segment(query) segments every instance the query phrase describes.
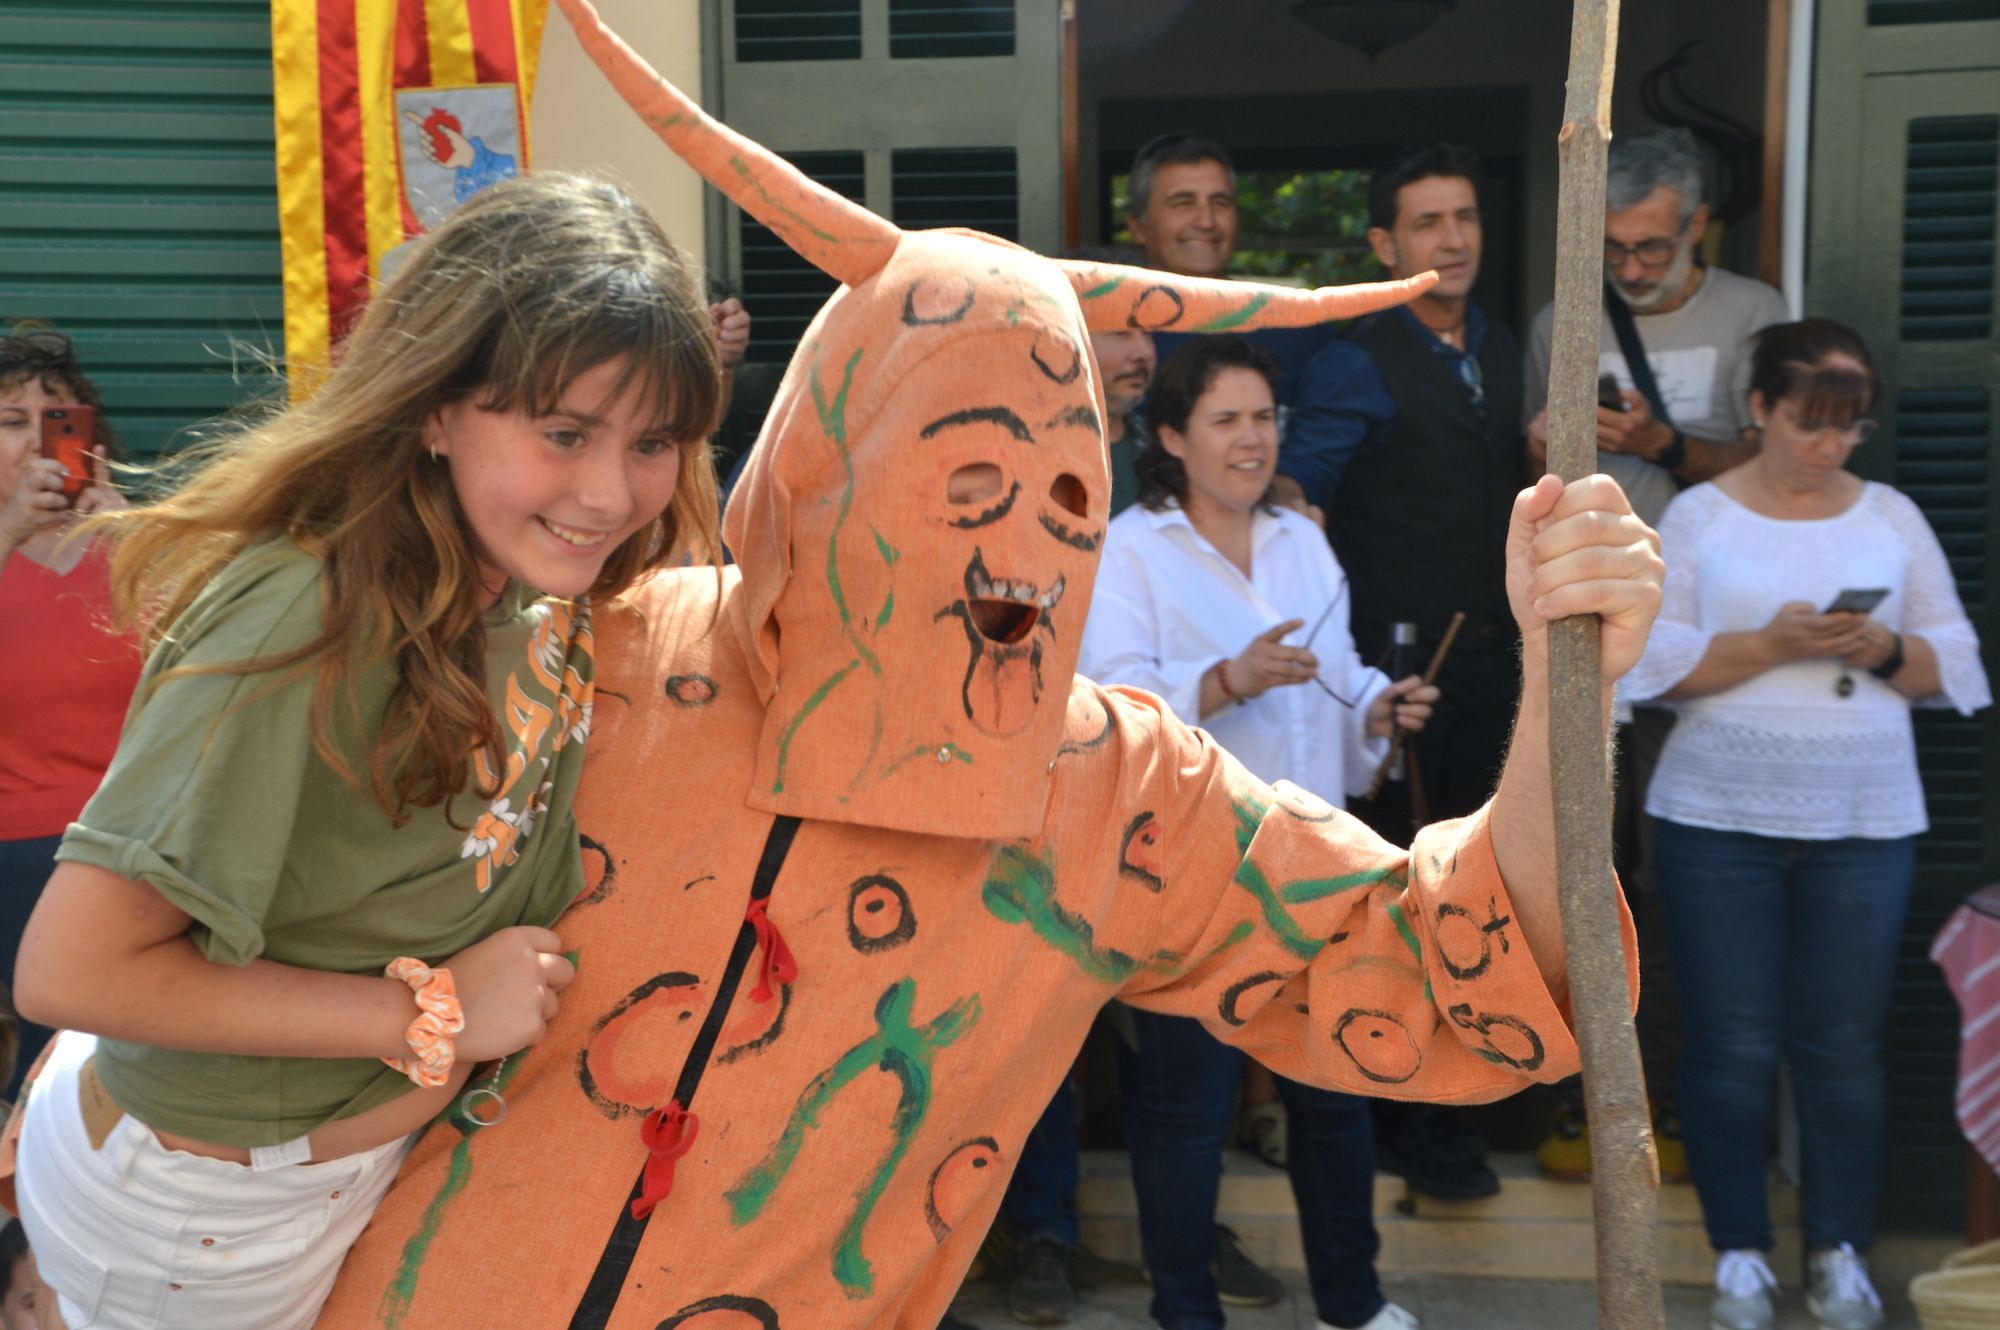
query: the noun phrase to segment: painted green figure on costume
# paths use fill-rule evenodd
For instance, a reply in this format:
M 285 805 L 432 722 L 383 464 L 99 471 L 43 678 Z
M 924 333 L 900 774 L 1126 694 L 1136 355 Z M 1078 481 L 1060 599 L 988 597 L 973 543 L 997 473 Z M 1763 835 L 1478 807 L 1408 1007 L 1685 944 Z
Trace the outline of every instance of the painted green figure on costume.
M 1117 949 L 1096 946 L 1090 921 L 1064 908 L 1056 899 L 1053 858 L 1048 852 L 1035 853 L 1013 846 L 1003 846 L 994 853 L 981 896 L 990 914 L 1008 924 L 1026 924 L 1040 939 L 1071 960 L 1089 979 L 1118 986 L 1142 969 L 1161 974 L 1173 974 L 1181 968 L 1182 953 L 1160 949 L 1146 962 Z M 1240 921 L 1203 956 L 1203 962 L 1246 940 L 1254 930 L 1248 921 Z
M 842 1231 L 833 1255 L 833 1274 L 850 1297 L 867 1297 L 873 1290 L 873 1270 L 862 1248 L 865 1227 L 928 1113 L 932 1099 L 932 1063 L 937 1052 L 955 1042 L 976 1024 L 981 1012 L 977 994 L 961 999 L 920 1028 L 910 1023 L 915 997 L 915 979 L 907 978 L 889 988 L 876 1003 L 877 1031 L 845 1054 L 807 1086 L 776 1144 L 727 1196 L 733 1222 L 740 1227 L 757 1218 L 794 1163 L 809 1131 L 818 1128 L 825 1109 L 847 1085 L 869 1070 L 880 1069 L 899 1078 L 903 1090 L 891 1124 L 895 1140 L 873 1176 L 855 1196 L 857 1207 Z

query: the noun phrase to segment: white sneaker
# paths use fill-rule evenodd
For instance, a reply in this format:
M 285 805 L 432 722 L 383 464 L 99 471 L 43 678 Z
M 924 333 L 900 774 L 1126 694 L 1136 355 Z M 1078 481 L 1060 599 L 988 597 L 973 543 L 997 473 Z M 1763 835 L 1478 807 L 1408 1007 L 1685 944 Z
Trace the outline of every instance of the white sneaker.
M 1824 1330 L 1876 1330 L 1884 1321 L 1881 1301 L 1869 1278 L 1865 1260 L 1848 1243 L 1815 1251 L 1809 1256 L 1807 1307 Z
M 1393 1302 L 1389 1302 L 1359 1330 L 1420 1330 L 1420 1322 L 1416 1316 Z M 1316 1321 L 1317 1330 L 1336 1330 L 1338 1329 L 1323 1321 Z
M 1762 1252 L 1751 1249 L 1722 1251 L 1718 1259 L 1715 1281 L 1717 1293 L 1710 1310 L 1712 1330 L 1773 1330 L 1775 1317 L 1771 1294 L 1777 1290 L 1777 1283 Z

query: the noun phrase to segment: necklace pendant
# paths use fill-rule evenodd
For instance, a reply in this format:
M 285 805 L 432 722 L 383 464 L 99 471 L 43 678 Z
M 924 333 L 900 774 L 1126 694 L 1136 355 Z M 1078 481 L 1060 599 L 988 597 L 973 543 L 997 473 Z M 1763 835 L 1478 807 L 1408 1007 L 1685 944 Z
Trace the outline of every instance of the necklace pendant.
M 1837 696 L 1843 699 L 1851 697 L 1855 691 L 1856 686 L 1855 681 L 1849 673 L 1844 671 L 1836 682 L 1834 689 Z

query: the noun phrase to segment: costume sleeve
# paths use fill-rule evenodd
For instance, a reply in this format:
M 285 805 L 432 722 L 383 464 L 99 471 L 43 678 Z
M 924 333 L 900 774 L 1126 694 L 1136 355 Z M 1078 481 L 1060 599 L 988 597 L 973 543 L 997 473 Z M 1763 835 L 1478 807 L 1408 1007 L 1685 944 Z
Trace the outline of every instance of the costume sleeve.
M 1333 340 L 1314 353 L 1302 370 L 1278 459 L 1278 470 L 1298 482 L 1312 503 L 1322 507 L 1330 505 L 1347 462 L 1372 432 L 1392 423 L 1396 408 L 1367 352 L 1344 340 Z
M 1177 716 L 1199 717 L 1202 678 L 1221 656 L 1205 655 L 1187 659 L 1163 656 L 1156 629 L 1160 621 L 1142 539 L 1118 540 L 1116 530 L 1105 551 L 1082 638 L 1077 672 L 1100 683 L 1142 689 L 1158 695 Z
M 1906 597 L 1900 631 L 1926 640 L 1937 654 L 1942 686 L 1939 693 L 1915 703 L 1920 706 L 1954 709 L 1967 717 L 1992 703 L 1990 687 L 1975 632 L 1963 608 L 1949 563 L 1939 540 L 1916 504 L 1902 493 L 1884 489 L 1883 511 L 1907 552 Z
M 1640 660 L 1618 685 L 1619 698 L 1626 702 L 1641 702 L 1660 697 L 1690 675 L 1704 658 L 1714 634 L 1700 627 L 1697 548 L 1709 515 L 1715 511 L 1707 490 L 1691 490 L 1672 499 L 1659 526 L 1662 556 L 1667 570 L 1662 606 Z
M 1531 325 L 1523 360 L 1524 367 L 1523 426 L 1544 409 L 1547 403 L 1548 378 L 1550 367 L 1553 325 L 1553 304 L 1542 308 Z
M 245 965 L 264 951 L 263 922 L 285 865 L 313 743 L 311 730 L 312 672 L 168 674 L 172 669 L 219 666 L 289 651 L 312 641 L 322 629 L 321 564 L 296 551 L 274 555 L 266 547 L 241 554 L 177 623 L 148 665 L 105 780 L 64 837 L 57 860 L 86 863 L 149 885 L 195 921 L 189 933 L 208 960 Z
M 1158 797 L 1161 873 L 1160 920 L 1149 962 L 1124 983 L 1120 997 L 1143 1010 L 1198 1019 L 1218 1038 L 1244 1049 L 1280 1074 L 1353 1094 L 1444 1102 L 1482 1102 L 1516 1091 L 1524 1079 L 1552 1081 L 1576 1071 L 1579 1058 L 1560 999 L 1545 986 L 1518 928 L 1510 895 L 1497 870 L 1484 813 L 1424 828 L 1409 853 L 1393 848 L 1348 814 L 1288 783 L 1264 786 L 1212 742 L 1168 717 L 1158 718 L 1157 782 L 1140 797 Z M 1622 916 L 1627 972 L 1636 976 L 1636 953 L 1629 916 Z

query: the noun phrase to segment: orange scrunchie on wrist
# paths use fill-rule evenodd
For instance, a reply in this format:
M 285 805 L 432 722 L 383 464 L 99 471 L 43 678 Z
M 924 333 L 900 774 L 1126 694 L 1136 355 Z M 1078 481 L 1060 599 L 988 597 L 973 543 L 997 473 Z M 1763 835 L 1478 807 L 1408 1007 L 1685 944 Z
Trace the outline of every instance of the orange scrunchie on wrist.
M 407 1058 L 382 1058 L 388 1066 L 407 1075 L 419 1087 L 434 1088 L 447 1084 L 456 1056 L 453 1038 L 464 1030 L 465 1020 L 450 971 L 441 967 L 435 969 L 412 957 L 400 957 L 386 967 L 385 976 L 407 983 L 414 992 L 419 1014 L 407 1029 L 405 1036 L 414 1056 Z

